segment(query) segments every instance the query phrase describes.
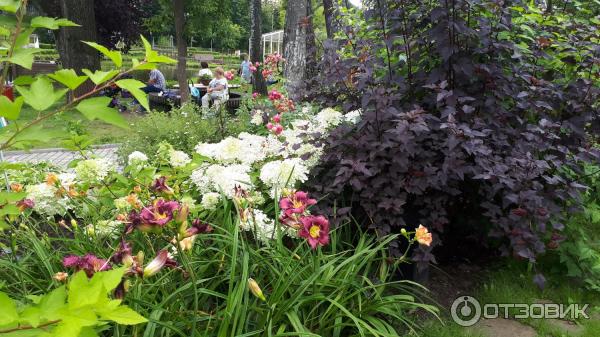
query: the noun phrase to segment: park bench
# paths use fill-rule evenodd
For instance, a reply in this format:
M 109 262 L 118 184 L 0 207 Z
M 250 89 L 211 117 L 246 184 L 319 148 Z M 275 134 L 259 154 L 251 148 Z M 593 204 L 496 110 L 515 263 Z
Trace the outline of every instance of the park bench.
M 179 96 L 174 97 L 170 95 L 160 95 L 157 93 L 148 93 L 150 108 L 163 111 L 167 111 L 171 109 L 172 106 L 181 106 L 181 101 Z M 239 93 L 229 92 L 229 98 L 226 103 L 225 106 L 228 112 L 233 113 L 239 108 L 243 97 Z M 201 104 L 198 97 L 197 105 Z
M 195 53 L 194 58 L 197 62 L 204 62 L 216 64 L 220 64 L 220 65 L 224 64 L 224 59 L 215 59 L 214 55 L 212 54 L 196 54 Z
M 31 70 L 24 68 L 20 66 L 14 65 L 13 64 L 11 72 L 12 74 L 12 78 L 15 79 L 20 76 L 24 76 L 26 75 L 33 76 L 41 74 L 47 74 L 52 73 L 58 70 L 58 64 L 50 62 L 33 62 Z

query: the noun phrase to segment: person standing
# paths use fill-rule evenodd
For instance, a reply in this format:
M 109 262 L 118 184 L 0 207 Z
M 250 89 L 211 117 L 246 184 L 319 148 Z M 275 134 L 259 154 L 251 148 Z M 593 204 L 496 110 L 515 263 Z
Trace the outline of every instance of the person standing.
M 249 82 L 250 84 L 252 75 L 250 70 L 250 66 L 251 64 L 248 58 L 248 55 L 244 55 L 243 60 L 240 66 L 240 70 L 241 76 L 248 84 Z

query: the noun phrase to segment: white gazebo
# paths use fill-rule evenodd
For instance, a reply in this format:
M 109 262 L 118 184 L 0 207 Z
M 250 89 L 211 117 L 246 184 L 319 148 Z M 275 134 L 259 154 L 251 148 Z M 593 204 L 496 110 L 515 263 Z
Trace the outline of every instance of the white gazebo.
M 283 47 L 283 41 L 284 31 L 282 30 L 270 32 L 262 35 L 261 40 L 263 47 L 263 60 L 266 55 L 277 53 L 281 54 Z M 251 42 L 249 39 L 249 54 L 251 54 Z

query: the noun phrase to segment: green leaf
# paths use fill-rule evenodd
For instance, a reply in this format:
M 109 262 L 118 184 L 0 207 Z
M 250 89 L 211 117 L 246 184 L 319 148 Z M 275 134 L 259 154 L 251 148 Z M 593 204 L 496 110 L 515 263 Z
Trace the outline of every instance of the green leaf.
M 24 97 L 25 102 L 36 110 L 41 111 L 47 110 L 49 108 L 56 102 L 65 95 L 68 90 L 66 89 L 59 90 L 55 92 L 51 82 L 45 77 L 38 77 L 34 83 L 32 83 L 29 89 L 21 86 L 16 86 L 17 91 Z
M 34 54 L 40 52 L 40 49 L 30 48 L 19 48 L 14 50 L 13 55 L 7 60 L 10 62 L 18 65 L 26 69 L 31 70 L 34 59 Z
M 70 310 L 81 308 L 87 306 L 92 306 L 98 302 L 103 294 L 103 284 L 98 282 L 91 284 L 88 280 L 86 275 L 82 270 L 73 277 L 69 284 L 68 301 L 68 305 Z
M 88 76 L 96 85 L 99 85 L 111 79 L 116 76 L 119 72 L 118 70 L 106 71 L 102 71 L 98 70 L 93 73 L 89 70 L 87 69 L 83 69 L 82 72 Z
M 112 98 L 106 97 L 94 97 L 96 98 L 87 99 L 78 104 L 79 105 L 75 108 L 79 111 L 87 118 L 91 120 L 99 119 L 107 123 L 127 129 L 129 128 L 127 121 L 122 117 L 116 109 L 108 107 L 108 105 Z
M 36 79 L 32 76 L 28 75 L 23 75 L 16 78 L 13 83 L 16 85 L 31 85 L 35 80 Z
M 72 90 L 74 90 L 86 81 L 88 77 L 86 76 L 78 76 L 73 69 L 64 69 L 56 71 L 54 74 L 50 74 L 47 76 L 59 82 L 67 87 Z
M 169 64 L 177 63 L 177 61 L 171 58 L 164 56 L 158 54 L 158 52 L 154 51 L 151 46 L 149 42 L 143 37 L 145 36 L 141 36 L 142 41 L 145 49 L 145 60 L 150 63 L 164 63 Z
M 147 322 L 147 319 L 142 316 L 133 310 L 126 306 L 120 306 L 111 312 L 103 313 L 101 317 L 104 319 L 111 320 L 119 324 L 128 325 L 133 325 Z
M 130 92 L 140 103 L 146 110 L 150 111 L 148 100 L 146 93 L 141 90 L 141 88 L 145 87 L 145 84 L 137 80 L 131 79 L 124 79 L 116 82 L 117 86 Z
M 23 192 L 9 192 L 4 191 L 0 192 L 0 202 L 4 204 L 7 203 L 16 202 L 26 197 L 27 193 Z
M 21 312 L 20 322 L 33 327 L 36 328 L 39 326 L 41 320 L 40 309 L 36 307 L 26 307 L 28 308 L 24 309 L 22 313 Z
M 59 310 L 65 307 L 65 303 L 67 296 L 65 285 L 55 289 L 51 292 L 45 295 L 41 300 L 39 305 L 40 311 L 41 316 L 45 319 L 49 321 L 58 319 L 60 316 Z
M 16 98 L 14 102 L 9 99 L 8 97 L 4 96 L 0 96 L 0 116 L 4 117 L 11 120 L 15 120 L 19 117 L 24 100 L 24 98 L 20 97 Z
M 0 0 L 0 10 L 9 12 L 14 13 L 19 9 L 21 2 L 20 0 Z
M 84 41 L 82 42 L 97 50 L 107 57 L 110 58 L 117 68 L 121 68 L 122 66 L 122 57 L 120 52 L 118 51 L 112 51 L 105 47 L 96 43 Z
M 115 289 L 121 281 L 126 270 L 126 267 L 115 269 L 95 274 L 92 279 L 90 283 L 98 282 L 102 283 L 106 291 L 109 292 Z
M 40 28 L 46 28 L 51 30 L 55 30 L 59 29 L 59 27 L 63 26 L 67 26 L 76 27 L 80 25 L 66 19 L 58 19 L 47 17 L 38 16 L 40 17 L 34 17 L 31 21 L 31 27 Z
M 16 308 L 15 302 L 11 299 L 4 293 L 0 292 L 0 326 L 8 325 L 16 322 L 19 318 Z
M 137 70 L 149 70 L 156 69 L 156 64 L 152 63 L 140 63 L 138 59 L 136 58 L 132 58 L 132 65 L 133 65 L 132 69 Z

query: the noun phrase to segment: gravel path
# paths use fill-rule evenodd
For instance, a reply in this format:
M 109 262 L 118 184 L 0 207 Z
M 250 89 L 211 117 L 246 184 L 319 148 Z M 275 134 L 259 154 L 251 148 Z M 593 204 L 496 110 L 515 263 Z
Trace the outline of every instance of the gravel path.
M 81 157 L 79 153 L 61 148 L 49 148 L 47 149 L 36 149 L 29 151 L 8 151 L 4 152 L 4 160 L 13 163 L 31 163 L 48 162 L 56 166 L 63 168 L 67 168 L 68 164 L 73 160 Z M 94 146 L 92 151 L 94 155 L 104 158 L 107 158 L 116 162 L 117 160 L 117 154 L 118 144 L 106 144 L 104 145 Z

